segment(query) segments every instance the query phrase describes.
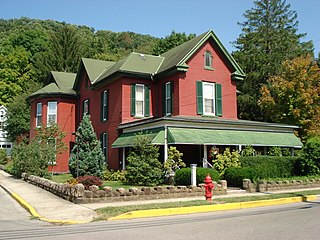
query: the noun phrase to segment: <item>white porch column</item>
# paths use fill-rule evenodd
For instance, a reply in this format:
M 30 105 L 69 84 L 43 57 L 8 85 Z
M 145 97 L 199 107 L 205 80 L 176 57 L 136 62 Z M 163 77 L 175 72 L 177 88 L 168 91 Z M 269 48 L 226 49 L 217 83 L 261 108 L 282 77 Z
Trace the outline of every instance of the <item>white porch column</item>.
M 197 186 L 196 177 L 196 168 L 197 164 L 192 164 L 190 165 L 191 169 L 191 185 L 193 186 Z
M 267 148 L 268 147 L 264 146 L 264 155 L 267 155 Z
M 125 154 L 125 147 L 123 147 L 122 150 L 122 170 L 125 170 L 126 166 L 125 159 L 126 161 Z
M 208 167 L 207 162 L 208 157 L 207 154 L 207 145 L 204 145 L 203 152 L 203 157 L 204 155 L 203 160 L 203 168 L 207 168 Z
M 242 150 L 242 145 L 238 145 L 238 149 L 240 153 Z
M 164 162 L 166 162 L 168 158 L 168 149 L 167 134 L 167 126 L 165 126 L 164 129 Z
M 294 154 L 294 148 L 293 147 L 289 150 L 291 150 L 291 155 L 293 158 Z

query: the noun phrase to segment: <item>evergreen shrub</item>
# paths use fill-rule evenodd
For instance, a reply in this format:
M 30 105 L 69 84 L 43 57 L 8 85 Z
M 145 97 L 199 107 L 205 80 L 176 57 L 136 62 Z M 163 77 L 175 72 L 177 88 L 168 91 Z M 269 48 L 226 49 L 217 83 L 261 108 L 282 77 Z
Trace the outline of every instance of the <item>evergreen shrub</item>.
M 164 180 L 164 173 L 163 164 L 158 160 L 159 156 L 159 147 L 154 145 L 150 144 L 150 138 L 146 134 L 140 133 L 135 138 L 134 146 L 131 150 L 127 158 L 127 162 L 128 162 L 125 176 L 126 180 L 129 184 L 147 186 L 152 186 L 161 184 Z
M 178 185 L 183 185 L 187 186 L 191 185 L 191 168 L 183 168 L 177 170 L 175 176 L 175 184 Z M 197 184 L 204 183 L 204 181 L 206 177 L 209 173 L 210 177 L 211 175 L 212 181 L 218 181 L 219 179 L 219 173 L 216 171 L 212 169 L 208 168 L 197 168 L 196 171 L 196 178 Z

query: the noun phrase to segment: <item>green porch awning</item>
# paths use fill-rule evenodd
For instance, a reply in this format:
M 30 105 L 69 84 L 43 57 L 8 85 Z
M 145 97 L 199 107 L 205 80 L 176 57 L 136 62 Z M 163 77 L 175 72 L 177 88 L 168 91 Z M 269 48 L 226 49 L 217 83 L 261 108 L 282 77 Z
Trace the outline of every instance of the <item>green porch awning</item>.
M 295 136 L 293 132 L 269 132 L 255 131 L 233 130 L 202 129 L 178 128 L 169 128 L 168 135 L 168 143 L 173 144 L 189 144 L 212 145 L 238 145 L 261 146 L 271 146 L 288 147 L 292 147 L 301 148 L 302 144 L 300 140 Z
M 150 142 L 151 144 L 162 145 L 164 144 L 164 129 L 162 128 L 158 128 L 154 129 L 142 131 L 140 131 L 125 133 L 121 134 L 117 139 L 112 145 L 113 148 L 130 147 L 134 146 L 135 140 L 136 135 L 142 132 L 145 135 L 150 139 Z
M 297 148 L 301 148 L 303 143 L 295 136 L 293 132 L 270 132 L 256 131 L 234 130 L 207 129 L 189 128 L 168 127 L 167 136 L 167 144 L 181 144 L 204 145 L 221 145 L 266 146 L 292 147 Z M 123 133 L 112 145 L 113 148 L 128 147 L 133 146 L 135 137 L 138 132 Z M 142 132 L 149 137 L 151 144 L 164 145 L 164 128 L 158 128 Z

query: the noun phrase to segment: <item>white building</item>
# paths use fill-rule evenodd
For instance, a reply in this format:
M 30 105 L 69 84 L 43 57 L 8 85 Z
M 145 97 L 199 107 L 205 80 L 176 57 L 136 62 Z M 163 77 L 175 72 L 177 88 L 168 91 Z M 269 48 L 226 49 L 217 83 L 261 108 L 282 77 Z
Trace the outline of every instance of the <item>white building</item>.
M 7 137 L 7 132 L 4 130 L 6 122 L 6 114 L 7 110 L 4 106 L 0 105 L 0 149 L 4 149 L 6 150 L 8 155 L 10 155 L 12 147 L 12 142 L 9 142 L 6 137 Z

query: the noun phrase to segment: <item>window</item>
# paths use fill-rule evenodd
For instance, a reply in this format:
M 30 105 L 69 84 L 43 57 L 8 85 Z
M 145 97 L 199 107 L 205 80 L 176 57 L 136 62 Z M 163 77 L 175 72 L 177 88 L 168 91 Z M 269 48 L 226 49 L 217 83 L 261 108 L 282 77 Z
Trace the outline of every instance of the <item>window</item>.
M 145 117 L 150 116 L 150 91 L 149 86 L 146 86 L 142 84 L 135 84 L 131 85 L 131 116 L 140 117 Z
M 49 126 L 55 123 L 57 123 L 57 102 L 48 102 L 47 119 L 47 126 Z
M 210 51 L 206 51 L 204 55 L 204 68 L 207 69 L 213 69 L 212 66 L 212 55 Z
M 215 97 L 214 90 L 214 84 L 212 83 L 203 83 L 203 98 L 204 114 L 207 115 L 215 115 L 215 110 L 214 101 Z
M 106 163 L 108 163 L 108 137 L 107 133 L 102 133 L 100 136 L 101 146 L 103 153 L 105 157 Z
M 136 100 L 135 102 L 136 114 L 134 115 L 139 116 L 144 116 L 144 85 L 137 84 L 136 87 Z
M 168 82 L 164 84 L 163 91 L 163 111 L 164 115 L 171 115 L 173 110 L 173 82 Z
M 218 116 L 222 116 L 222 89 L 221 84 L 214 83 L 210 82 L 207 82 L 197 81 L 197 113 L 201 115 Z
M 100 120 L 103 121 L 107 121 L 108 119 L 108 91 L 106 90 L 102 92 L 101 93 L 100 113 Z
M 42 103 L 37 103 L 36 108 L 36 127 L 41 127 L 42 123 Z
M 90 114 L 89 109 L 90 111 L 89 107 L 90 109 L 89 103 L 90 103 L 89 99 L 87 99 L 83 101 L 83 116 L 87 114 L 88 116 Z

